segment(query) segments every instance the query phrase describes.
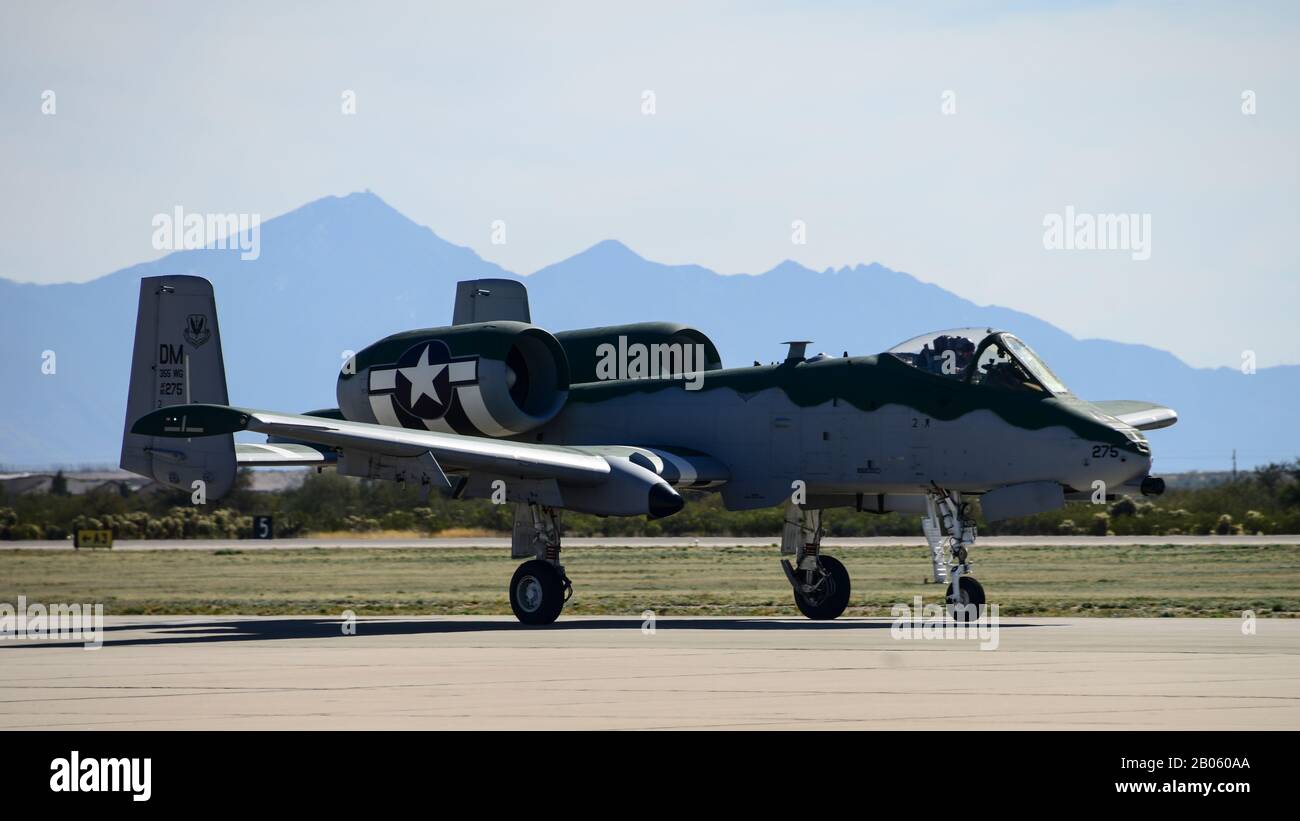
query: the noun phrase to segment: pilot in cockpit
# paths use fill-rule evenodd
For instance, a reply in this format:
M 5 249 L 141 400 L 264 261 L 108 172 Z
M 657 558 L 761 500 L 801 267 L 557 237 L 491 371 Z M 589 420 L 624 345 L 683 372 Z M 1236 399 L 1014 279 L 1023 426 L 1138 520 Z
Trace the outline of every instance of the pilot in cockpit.
M 970 339 L 963 337 L 955 337 L 952 348 L 956 355 L 956 363 L 957 373 L 964 373 L 974 356 L 976 348 L 975 343 Z
M 981 381 L 988 385 L 1008 389 L 1041 391 L 1042 389 L 1024 370 L 1022 366 L 999 345 L 996 349 L 995 358 L 990 362 L 981 366 L 983 372 Z
M 975 345 L 970 339 L 960 336 L 940 335 L 933 340 L 933 348 L 928 344 L 923 347 L 919 357 L 922 369 L 935 374 L 952 376 L 962 374 L 970 363 L 975 351 Z
M 921 336 L 905 341 L 886 352 L 902 362 L 930 374 L 971 384 L 1051 395 L 1066 395 L 1068 390 L 1027 345 L 1013 335 L 988 328 L 962 328 Z

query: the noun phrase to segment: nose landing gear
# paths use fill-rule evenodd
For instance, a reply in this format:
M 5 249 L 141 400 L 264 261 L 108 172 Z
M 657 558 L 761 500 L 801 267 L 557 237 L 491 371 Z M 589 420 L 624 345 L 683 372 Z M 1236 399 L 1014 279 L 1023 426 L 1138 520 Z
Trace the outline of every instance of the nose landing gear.
M 960 494 L 949 492 L 935 486 L 927 493 L 927 514 L 921 523 L 929 546 L 935 583 L 947 582 L 946 599 L 949 616 L 955 620 L 964 622 L 978 620 L 984 613 L 986 598 L 983 586 L 971 576 L 967 550 L 974 545 L 977 536 L 974 520 L 968 516 L 968 504 L 961 501 Z
M 954 595 L 954 587 L 951 583 L 947 589 L 946 600 L 949 606 L 949 614 L 955 621 L 966 622 L 977 620 L 983 615 L 986 598 L 982 585 L 972 577 L 962 575 L 957 582 L 961 593 Z

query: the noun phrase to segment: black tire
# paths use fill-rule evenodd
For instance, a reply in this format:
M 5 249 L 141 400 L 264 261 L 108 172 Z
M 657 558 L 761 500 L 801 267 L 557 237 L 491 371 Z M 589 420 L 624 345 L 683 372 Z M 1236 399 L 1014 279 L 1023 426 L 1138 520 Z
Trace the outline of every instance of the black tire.
M 946 594 L 950 603 L 949 612 L 956 621 L 965 622 L 976 620 L 983 616 L 985 608 L 986 596 L 982 585 L 972 577 L 962 575 L 960 582 L 962 597 L 960 602 L 953 602 L 953 588 L 950 582 Z M 969 608 L 961 607 L 952 607 L 951 604 L 969 604 L 974 606 L 974 619 Z
M 564 605 L 565 586 L 559 571 L 549 562 L 535 559 L 522 563 L 514 573 L 510 586 L 510 601 L 513 612 L 521 623 L 529 625 L 544 625 L 553 623 L 558 617 Z
M 794 592 L 795 603 L 802 614 L 810 619 L 817 620 L 832 620 L 844 613 L 850 598 L 851 589 L 850 576 L 842 563 L 830 556 L 821 556 L 819 559 L 822 570 L 828 574 L 817 591 L 810 596 L 797 587 Z M 802 582 L 806 575 L 803 571 L 795 571 L 796 578 Z

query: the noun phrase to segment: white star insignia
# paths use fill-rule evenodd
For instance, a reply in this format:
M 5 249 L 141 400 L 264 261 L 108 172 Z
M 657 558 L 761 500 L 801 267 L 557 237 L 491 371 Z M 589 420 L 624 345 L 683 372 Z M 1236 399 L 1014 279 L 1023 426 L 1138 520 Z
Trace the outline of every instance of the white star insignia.
M 414 408 L 419 400 L 425 396 L 430 396 L 439 406 L 443 404 L 434 387 L 434 381 L 447 367 L 446 363 L 430 364 L 430 347 L 426 346 L 419 361 L 415 366 L 400 368 L 399 372 L 411 383 L 409 407 Z

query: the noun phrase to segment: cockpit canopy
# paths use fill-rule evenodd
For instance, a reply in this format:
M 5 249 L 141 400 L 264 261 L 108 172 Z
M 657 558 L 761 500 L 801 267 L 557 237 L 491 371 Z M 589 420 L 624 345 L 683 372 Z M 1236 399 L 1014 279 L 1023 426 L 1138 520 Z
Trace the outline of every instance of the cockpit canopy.
M 969 383 L 1006 389 L 1059 395 L 1069 392 L 1062 382 L 1028 346 L 1012 334 L 989 328 L 976 327 L 947 330 L 916 337 L 891 348 L 887 353 L 905 363 L 929 373 Z

